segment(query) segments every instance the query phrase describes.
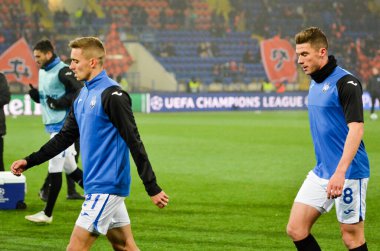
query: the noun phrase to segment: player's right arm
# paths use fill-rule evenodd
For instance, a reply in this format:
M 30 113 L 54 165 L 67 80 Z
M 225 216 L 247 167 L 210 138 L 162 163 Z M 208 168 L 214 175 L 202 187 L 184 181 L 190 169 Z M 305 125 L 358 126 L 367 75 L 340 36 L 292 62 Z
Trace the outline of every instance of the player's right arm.
M 20 176 L 23 171 L 24 173 L 27 163 L 25 159 L 21 159 L 21 160 L 14 161 L 11 166 L 11 168 L 10 168 L 12 173 L 17 176 Z
M 32 167 L 40 164 L 54 157 L 72 145 L 79 136 L 79 128 L 77 123 L 72 108 L 66 119 L 63 127 L 60 132 L 53 137 L 36 152 L 33 153 L 21 160 L 16 161 L 12 164 L 11 169 L 12 173 L 16 175 L 20 175 L 24 171 Z

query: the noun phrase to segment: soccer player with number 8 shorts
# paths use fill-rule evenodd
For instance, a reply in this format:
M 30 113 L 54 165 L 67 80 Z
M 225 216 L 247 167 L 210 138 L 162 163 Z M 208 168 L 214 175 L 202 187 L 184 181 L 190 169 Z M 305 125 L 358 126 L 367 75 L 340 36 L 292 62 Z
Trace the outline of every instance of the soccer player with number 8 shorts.
M 364 235 L 364 225 L 366 205 L 365 201 L 369 174 L 369 162 L 363 141 L 364 125 L 362 95 L 363 91 L 360 81 L 350 73 L 337 65 L 337 61 L 332 55 L 328 56 L 328 42 L 324 33 L 318 27 L 310 27 L 298 33 L 295 37 L 298 63 L 306 74 L 311 76 L 308 99 L 308 108 L 310 127 L 316 159 L 316 165 L 308 174 L 296 197 L 291 211 L 287 228 L 287 232 L 298 250 L 311 251 L 321 250 L 319 244 L 310 232 L 313 225 L 322 214 L 330 211 L 335 203 L 337 218 L 339 222 L 343 241 L 347 249 L 358 251 L 368 250 Z

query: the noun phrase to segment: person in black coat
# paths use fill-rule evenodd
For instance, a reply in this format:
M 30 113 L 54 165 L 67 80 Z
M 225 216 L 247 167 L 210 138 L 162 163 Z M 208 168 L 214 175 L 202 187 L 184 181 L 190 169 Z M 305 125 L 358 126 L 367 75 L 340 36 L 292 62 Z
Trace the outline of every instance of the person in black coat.
M 5 116 L 4 112 L 3 107 L 10 102 L 10 93 L 8 84 L 6 78 L 4 74 L 0 73 L 0 124 L 0 171 L 4 171 L 3 153 L 4 149 L 4 142 L 3 137 L 6 133 L 6 129 Z
M 380 103 L 380 74 L 379 70 L 375 67 L 373 68 L 372 69 L 372 75 L 368 82 L 368 90 L 371 97 L 371 111 L 370 109 L 371 117 L 369 117 L 373 120 L 376 120 L 378 117 L 376 113 L 375 112 L 375 103 L 377 99 Z

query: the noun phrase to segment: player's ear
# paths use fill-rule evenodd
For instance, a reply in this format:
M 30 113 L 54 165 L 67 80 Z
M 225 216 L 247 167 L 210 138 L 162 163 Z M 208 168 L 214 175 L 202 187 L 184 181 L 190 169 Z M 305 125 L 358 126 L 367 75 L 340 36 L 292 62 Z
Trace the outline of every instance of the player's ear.
M 95 68 L 98 64 L 99 63 L 97 58 L 91 58 L 90 60 L 90 64 L 91 68 Z
M 53 52 L 52 51 L 48 51 L 47 50 L 46 55 L 48 58 L 52 58 L 53 56 Z
M 325 48 L 320 48 L 319 53 L 321 57 L 322 57 L 326 56 L 327 52 L 327 49 Z

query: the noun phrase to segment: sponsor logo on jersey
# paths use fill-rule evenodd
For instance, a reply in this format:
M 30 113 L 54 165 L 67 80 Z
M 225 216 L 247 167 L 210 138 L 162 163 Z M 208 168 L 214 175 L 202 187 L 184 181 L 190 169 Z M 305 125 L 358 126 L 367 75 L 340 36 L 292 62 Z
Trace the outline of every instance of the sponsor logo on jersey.
M 113 95 L 122 96 L 122 93 L 120 92 L 114 91 L 116 92 L 114 92 L 110 95 Z
M 355 86 L 357 86 L 359 84 L 353 81 L 349 81 L 346 83 L 351 84 Z

